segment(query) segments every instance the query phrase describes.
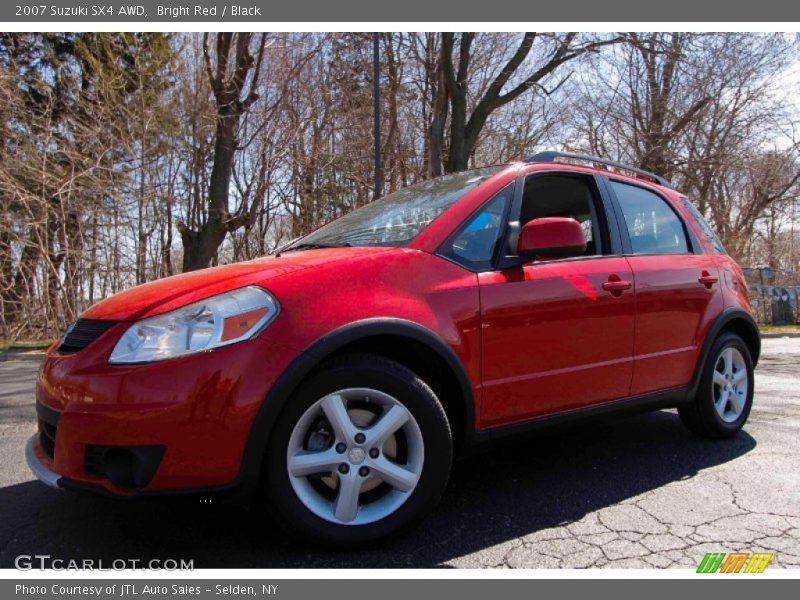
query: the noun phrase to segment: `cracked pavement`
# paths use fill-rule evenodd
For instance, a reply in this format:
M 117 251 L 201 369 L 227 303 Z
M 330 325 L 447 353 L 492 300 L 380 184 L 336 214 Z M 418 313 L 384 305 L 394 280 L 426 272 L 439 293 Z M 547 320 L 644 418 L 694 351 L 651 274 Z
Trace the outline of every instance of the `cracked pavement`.
M 732 440 L 708 441 L 693 438 L 671 410 L 617 420 L 605 420 L 536 437 L 457 462 L 445 498 L 434 513 L 403 537 L 363 552 L 320 552 L 295 546 L 257 507 L 245 511 L 214 498 L 185 497 L 120 501 L 92 495 L 54 491 L 34 481 L 23 461 L 24 443 L 33 432 L 33 384 L 38 364 L 30 361 L 0 362 L 0 514 L 0 567 L 11 567 L 19 554 L 46 554 L 63 559 L 170 558 L 193 559 L 195 568 L 364 567 L 591 568 L 695 568 L 706 552 L 774 552 L 770 568 L 800 566 L 800 338 L 772 338 L 763 340 L 763 355 L 756 374 L 755 405 L 744 431 Z

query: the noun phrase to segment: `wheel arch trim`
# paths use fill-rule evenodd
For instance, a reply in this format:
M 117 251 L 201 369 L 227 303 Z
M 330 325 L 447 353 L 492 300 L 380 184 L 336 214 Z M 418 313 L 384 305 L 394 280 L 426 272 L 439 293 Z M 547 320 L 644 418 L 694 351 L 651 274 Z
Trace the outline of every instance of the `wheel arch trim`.
M 749 348 L 749 341 L 754 342 L 754 348 L 751 348 L 753 367 L 757 365 L 760 356 L 761 346 L 761 339 L 758 326 L 751 314 L 740 308 L 731 308 L 725 310 L 713 321 L 705 337 L 690 386 L 692 396 L 696 393 L 712 346 L 714 342 L 722 331 L 734 322 L 741 323 L 751 335 L 751 340 L 744 340 Z

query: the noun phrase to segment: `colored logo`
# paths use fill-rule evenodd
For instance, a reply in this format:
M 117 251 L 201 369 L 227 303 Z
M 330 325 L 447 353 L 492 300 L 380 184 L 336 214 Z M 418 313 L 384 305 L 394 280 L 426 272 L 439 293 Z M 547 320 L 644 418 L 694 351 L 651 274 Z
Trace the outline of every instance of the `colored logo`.
M 773 557 L 773 553 L 759 553 L 738 552 L 734 553 L 706 553 L 699 565 L 696 572 L 701 573 L 762 573 L 766 568 Z

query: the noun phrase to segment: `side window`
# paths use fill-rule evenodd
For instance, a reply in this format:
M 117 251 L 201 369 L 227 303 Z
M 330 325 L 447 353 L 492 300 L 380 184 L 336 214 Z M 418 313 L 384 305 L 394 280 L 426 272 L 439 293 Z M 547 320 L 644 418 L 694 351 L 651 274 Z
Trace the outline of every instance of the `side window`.
M 521 226 L 534 219 L 549 217 L 567 217 L 577 220 L 581 225 L 587 245 L 584 256 L 602 255 L 601 226 L 597 208 L 596 197 L 592 180 L 585 177 L 566 174 L 548 174 L 530 175 L 526 180 L 519 221 Z
M 611 180 L 610 183 L 619 201 L 634 253 L 661 254 L 689 253 L 689 247 L 683 223 L 666 201 L 656 194 L 640 187 Z
M 504 190 L 484 205 L 483 209 L 471 217 L 443 248 L 442 255 L 469 269 L 477 271 L 490 268 L 503 223 L 509 196 L 509 192 Z
M 721 254 L 726 254 L 726 251 L 722 243 L 700 212 L 690 200 L 684 197 L 682 201 L 685 206 L 710 241 L 717 252 Z

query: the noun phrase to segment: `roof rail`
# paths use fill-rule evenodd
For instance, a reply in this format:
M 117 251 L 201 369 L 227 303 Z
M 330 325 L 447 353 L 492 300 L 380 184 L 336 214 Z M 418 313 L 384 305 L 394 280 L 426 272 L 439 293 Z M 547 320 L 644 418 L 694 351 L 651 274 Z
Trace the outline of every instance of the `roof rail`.
M 663 186 L 674 189 L 674 186 L 665 178 L 648 171 L 606 159 L 587 155 L 554 151 L 543 151 L 523 160 L 527 163 L 546 162 L 558 162 L 558 159 L 563 158 L 593 163 L 627 171 L 651 180 L 656 183 Z

